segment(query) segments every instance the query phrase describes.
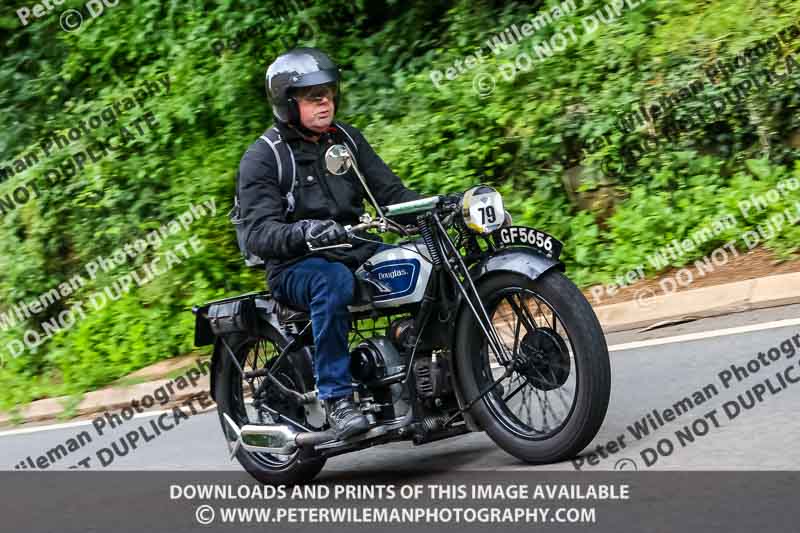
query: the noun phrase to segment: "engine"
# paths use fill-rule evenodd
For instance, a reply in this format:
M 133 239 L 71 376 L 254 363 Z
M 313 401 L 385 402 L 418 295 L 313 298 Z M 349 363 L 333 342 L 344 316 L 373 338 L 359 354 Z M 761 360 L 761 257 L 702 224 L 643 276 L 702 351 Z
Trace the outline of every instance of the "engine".
M 414 320 L 410 318 L 400 318 L 393 321 L 387 329 L 387 335 L 374 336 L 363 341 L 354 348 L 351 353 L 351 372 L 354 378 L 362 383 L 380 385 L 378 382 L 390 376 L 405 372 L 408 359 L 416 339 Z
M 387 335 L 374 336 L 366 339 L 357 345 L 351 352 L 351 363 L 350 368 L 353 378 L 367 389 L 372 397 L 373 412 L 380 413 L 383 419 L 391 419 L 406 414 L 410 404 L 407 388 L 401 383 L 408 374 L 408 364 L 410 355 L 417 340 L 413 319 L 403 318 L 391 323 L 387 330 Z M 412 369 L 412 375 L 419 400 L 432 407 L 441 405 L 441 399 L 452 394 L 450 383 L 448 361 L 436 353 L 417 351 Z
M 361 383 L 365 389 L 360 395 L 363 399 L 365 393 L 373 399 L 367 403 L 370 412 L 378 414 L 383 421 L 391 420 L 406 414 L 410 408 L 410 404 L 407 391 L 401 383 L 407 372 L 407 356 L 402 355 L 387 336 L 374 336 L 359 343 L 351 352 L 351 373 L 355 381 Z
M 371 384 L 404 371 L 406 362 L 400 355 L 394 344 L 385 336 L 375 336 L 361 342 L 351 353 L 351 363 L 350 367 L 352 375 L 356 380 L 366 384 Z
M 425 400 L 433 400 L 434 404 L 439 399 L 452 393 L 452 389 L 449 378 L 449 367 L 446 359 L 438 356 L 437 351 L 429 356 L 420 358 L 414 362 L 413 369 L 416 381 L 416 386 L 419 397 Z

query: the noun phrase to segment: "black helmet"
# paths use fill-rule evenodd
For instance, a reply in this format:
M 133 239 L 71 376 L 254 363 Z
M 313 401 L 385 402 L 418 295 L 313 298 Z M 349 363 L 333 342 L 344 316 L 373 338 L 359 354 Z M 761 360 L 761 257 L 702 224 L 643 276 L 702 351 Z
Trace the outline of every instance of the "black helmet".
M 340 72 L 338 67 L 326 54 L 315 48 L 302 47 L 290 50 L 278 56 L 272 64 L 267 68 L 265 83 L 266 92 L 272 107 L 274 116 L 283 123 L 299 126 L 299 111 L 296 100 L 292 96 L 292 89 L 324 84 L 336 84 L 337 88 L 334 101 L 335 109 L 338 110 L 339 96 L 338 86 L 340 78 Z

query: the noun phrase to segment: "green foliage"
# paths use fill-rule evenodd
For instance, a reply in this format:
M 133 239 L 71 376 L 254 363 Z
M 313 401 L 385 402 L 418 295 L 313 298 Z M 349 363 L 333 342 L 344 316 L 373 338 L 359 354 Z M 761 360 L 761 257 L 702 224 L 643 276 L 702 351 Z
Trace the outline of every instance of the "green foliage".
M 4 217 L 0 230 L 0 311 L 39 295 L 84 270 L 85 264 L 167 223 L 193 204 L 214 197 L 218 213 L 82 288 L 29 322 L 0 333 L 5 365 L 0 372 L 0 408 L 8 409 L 37 397 L 77 393 L 103 385 L 136 368 L 192 349 L 191 303 L 262 288 L 263 275 L 243 268 L 227 218 L 235 169 L 244 150 L 270 123 L 263 92 L 263 70 L 287 43 L 320 46 L 342 64 L 345 76 L 342 118 L 359 126 L 398 175 L 422 194 L 459 191 L 482 181 L 501 189 L 516 222 L 541 228 L 567 242 L 564 256 L 570 275 L 581 285 L 608 280 L 645 261 L 648 255 L 673 239 L 682 239 L 723 212 L 738 213 L 738 202 L 767 191 L 781 178 L 798 175 L 790 134 L 798 128 L 797 71 L 791 80 L 748 94 L 739 105 L 728 108 L 714 123 L 703 124 L 604 178 L 623 200 L 608 217 L 572 204 L 561 179 L 567 169 L 578 165 L 596 170 L 600 158 L 620 162 L 620 150 L 637 144 L 644 133 L 619 131 L 616 120 L 639 105 L 676 91 L 703 75 L 702 68 L 718 58 L 729 58 L 796 20 L 800 4 L 790 0 L 648 1 L 590 35 L 580 31 L 582 18 L 605 4 L 575 1 L 579 9 L 495 57 L 484 42 L 513 23 L 521 26 L 541 7 L 550 8 L 562 2 L 506 3 L 492 1 L 352 3 L 339 0 L 142 2 L 117 4 L 73 34 L 60 31 L 57 12 L 21 28 L 14 18 L 1 18 L 0 97 L 4 102 L 0 140 L 5 166 L 34 149 L 49 132 L 65 133 L 79 122 L 128 97 L 147 82 L 168 75 L 171 86 L 92 134 L 47 158 L 0 185 L 0 196 L 68 161 L 68 157 L 116 134 L 149 110 L 158 122 L 117 151 L 41 192 L 40 196 Z M 188 238 L 196 235 L 205 247 L 173 270 L 77 322 L 33 352 L 10 359 L 5 345 L 120 277 Z M 581 39 L 508 81 L 497 69 L 541 41 L 572 25 Z M 758 225 L 797 200 L 797 194 L 738 221 L 739 226 L 705 244 L 698 256 Z M 443 71 L 481 47 L 485 56 L 479 66 L 436 88 L 430 79 L 432 69 Z M 796 248 L 800 230 L 792 225 L 766 243 L 786 256 Z M 493 75 L 497 86 L 489 96 L 480 97 L 472 86 L 477 72 Z M 598 192 L 601 181 L 589 176 L 578 193 Z M 771 52 L 761 64 L 783 70 L 780 57 Z M 718 97 L 722 87 L 707 87 L 703 97 Z M 303 9 L 278 20 L 288 4 Z M 66 0 L 59 8 L 77 7 L 84 2 Z M 253 36 L 235 36 L 246 28 L 257 28 Z M 679 113 L 689 113 L 696 103 L 686 102 Z M 607 133 L 608 145 L 593 143 Z

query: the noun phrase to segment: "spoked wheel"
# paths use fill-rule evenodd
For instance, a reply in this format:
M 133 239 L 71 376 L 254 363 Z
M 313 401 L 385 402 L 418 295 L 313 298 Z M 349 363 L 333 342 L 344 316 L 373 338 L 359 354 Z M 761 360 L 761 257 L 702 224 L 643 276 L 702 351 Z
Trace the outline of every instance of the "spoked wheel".
M 496 274 L 478 287 L 484 305 L 505 349 L 507 358 L 493 351 L 479 325 L 470 313 L 464 312 L 459 320 L 456 347 L 458 374 L 467 400 L 471 400 L 494 383 L 500 382 L 472 407 L 473 416 L 499 446 L 520 459 L 532 463 L 549 463 L 571 459 L 592 441 L 602 424 L 610 397 L 610 367 L 606 343 L 599 323 L 591 307 L 579 290 L 559 272 L 550 271 L 534 281 L 524 276 L 511 273 Z
M 224 418 L 225 413 L 240 427 L 246 424 L 287 424 L 296 431 L 320 431 L 320 418 L 309 414 L 303 406 L 296 405 L 277 394 L 274 386 L 267 385 L 263 403 L 257 406 L 253 396 L 266 377 L 244 379 L 228 354 L 219 352 L 220 357 L 215 384 L 218 410 L 223 430 L 229 442 L 236 441 L 236 435 Z M 276 337 L 245 338 L 241 336 L 228 336 L 225 340 L 245 372 L 270 367 L 273 376 L 285 386 L 300 393 L 313 389 L 313 375 L 308 360 L 302 352 L 288 353 L 276 368 L 274 364 L 287 340 Z M 294 484 L 309 481 L 324 467 L 325 460 L 314 456 L 309 448 L 299 449 L 290 455 L 282 455 L 252 452 L 240 448 L 236 455 L 237 459 L 250 474 L 264 484 Z M 216 350 L 227 351 L 219 341 Z

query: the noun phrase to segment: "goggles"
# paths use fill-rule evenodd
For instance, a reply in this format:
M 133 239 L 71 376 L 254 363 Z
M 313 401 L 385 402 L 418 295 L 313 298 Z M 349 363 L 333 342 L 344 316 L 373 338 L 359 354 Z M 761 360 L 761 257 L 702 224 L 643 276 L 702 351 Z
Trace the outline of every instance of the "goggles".
M 299 99 L 308 102 L 318 104 L 322 103 L 323 99 L 327 97 L 330 101 L 334 101 L 337 94 L 337 87 L 333 84 L 326 84 L 324 85 L 318 85 L 307 87 L 302 87 L 295 90 L 294 96 Z

